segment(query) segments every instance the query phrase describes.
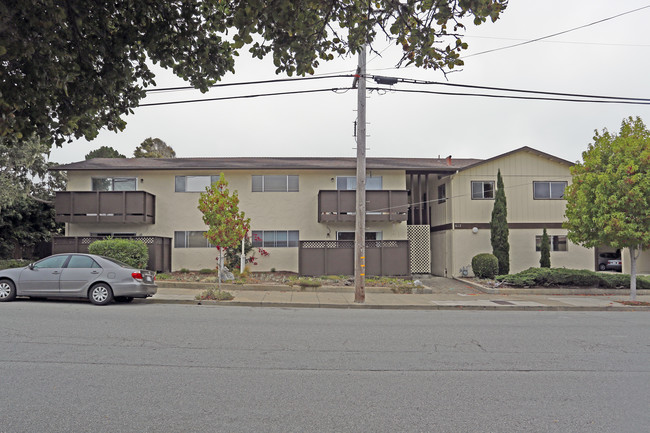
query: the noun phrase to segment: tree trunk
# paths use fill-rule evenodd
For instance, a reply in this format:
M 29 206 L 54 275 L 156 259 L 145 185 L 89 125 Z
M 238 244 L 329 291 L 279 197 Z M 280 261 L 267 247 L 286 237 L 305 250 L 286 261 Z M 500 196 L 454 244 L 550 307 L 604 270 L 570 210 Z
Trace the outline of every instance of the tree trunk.
M 218 279 L 218 289 L 221 290 L 222 277 L 223 261 L 223 248 L 219 248 L 220 257 L 219 260 Z
M 630 286 L 630 301 L 636 301 L 636 262 L 638 255 L 637 251 L 638 251 L 636 247 L 629 247 L 631 263 Z

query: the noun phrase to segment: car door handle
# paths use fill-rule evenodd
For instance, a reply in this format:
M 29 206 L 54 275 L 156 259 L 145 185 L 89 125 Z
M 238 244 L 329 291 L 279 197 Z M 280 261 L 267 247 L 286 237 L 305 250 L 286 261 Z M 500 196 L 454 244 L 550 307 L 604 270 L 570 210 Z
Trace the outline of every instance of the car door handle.
M 99 271 L 91 271 L 91 274 L 99 274 Z
M 60 274 L 60 272 L 58 271 L 53 271 L 52 274 Z

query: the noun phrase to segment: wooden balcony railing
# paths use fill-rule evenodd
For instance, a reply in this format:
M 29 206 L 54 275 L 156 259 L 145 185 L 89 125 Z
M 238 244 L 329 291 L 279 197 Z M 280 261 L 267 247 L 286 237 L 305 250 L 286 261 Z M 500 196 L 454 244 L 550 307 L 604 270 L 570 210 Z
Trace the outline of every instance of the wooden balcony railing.
M 370 190 L 366 192 L 366 221 L 371 222 L 397 222 L 406 221 L 408 216 L 408 198 L 407 191 L 403 190 Z M 356 191 L 352 190 L 321 190 L 319 193 L 319 201 L 318 222 L 354 222 L 356 211 Z
M 72 223 L 138 223 L 155 224 L 155 195 L 144 191 L 66 191 L 56 193 L 55 203 L 56 221 Z

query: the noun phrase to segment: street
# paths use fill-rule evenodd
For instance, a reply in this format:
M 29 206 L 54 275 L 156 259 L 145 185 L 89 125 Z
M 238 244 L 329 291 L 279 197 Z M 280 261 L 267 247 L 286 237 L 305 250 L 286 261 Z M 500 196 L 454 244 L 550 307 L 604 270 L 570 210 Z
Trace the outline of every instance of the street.
M 640 312 L 433 311 L 263 308 L 153 304 L 141 302 L 97 308 L 86 302 L 20 300 L 0 306 L 0 432 L 206 432 L 637 432 L 650 430 L 650 313 Z

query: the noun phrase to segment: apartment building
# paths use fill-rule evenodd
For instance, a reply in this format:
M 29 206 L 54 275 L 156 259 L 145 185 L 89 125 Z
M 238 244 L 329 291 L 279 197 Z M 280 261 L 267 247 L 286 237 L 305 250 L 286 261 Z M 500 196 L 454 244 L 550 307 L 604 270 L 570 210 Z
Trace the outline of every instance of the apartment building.
M 270 255 L 258 258 L 255 270 L 297 272 L 306 275 L 333 274 L 352 274 L 355 207 L 355 158 L 249 158 L 95 159 L 57 166 L 68 173 L 68 191 L 57 193 L 55 208 L 57 221 L 66 222 L 65 237 L 54 240 L 54 251 L 84 250 L 92 240 L 107 236 L 137 237 L 148 243 L 155 258 L 149 265 L 158 271 L 215 268 L 217 253 L 202 235 L 206 229 L 197 206 L 200 193 L 223 172 L 231 190 L 238 192 L 241 208 L 251 220 L 251 233 L 255 246 L 263 247 Z M 366 240 L 367 274 L 372 275 L 404 275 L 426 273 L 451 277 L 461 275 L 476 253 L 490 252 L 489 223 L 494 200 L 497 170 L 501 170 L 506 190 L 511 251 L 511 271 L 516 272 L 539 264 L 539 239 L 545 227 L 552 239 L 551 265 L 590 269 L 595 267 L 596 251 L 570 243 L 562 226 L 565 203 L 563 196 L 564 187 L 570 183 L 569 162 L 527 146 L 486 160 L 446 158 L 367 158 Z

